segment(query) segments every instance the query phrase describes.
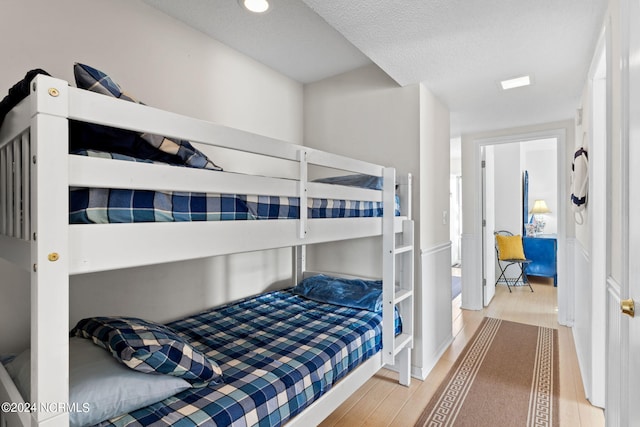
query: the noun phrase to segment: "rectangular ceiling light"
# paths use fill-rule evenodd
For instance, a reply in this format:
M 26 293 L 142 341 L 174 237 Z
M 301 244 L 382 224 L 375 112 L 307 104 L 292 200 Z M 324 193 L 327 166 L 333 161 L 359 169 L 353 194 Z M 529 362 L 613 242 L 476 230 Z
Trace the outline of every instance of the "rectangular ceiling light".
M 531 84 L 530 76 L 526 75 L 527 76 L 523 76 L 507 80 L 501 81 L 501 86 L 503 90 L 506 90 L 524 86 L 527 86 Z

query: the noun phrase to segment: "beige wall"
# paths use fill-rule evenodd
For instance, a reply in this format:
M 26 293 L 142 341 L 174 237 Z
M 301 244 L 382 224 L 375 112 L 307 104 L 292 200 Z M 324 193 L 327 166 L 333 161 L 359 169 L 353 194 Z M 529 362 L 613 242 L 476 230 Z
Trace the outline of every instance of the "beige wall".
M 412 173 L 413 177 L 413 216 L 415 220 L 421 248 L 425 248 L 449 241 L 449 124 L 449 112 L 445 105 L 423 85 L 400 87 L 377 66 L 371 65 L 338 76 L 305 86 L 304 106 L 305 110 L 305 145 L 396 168 L 398 174 Z M 373 261 L 372 266 L 375 274 L 381 273 L 379 263 Z M 330 251 L 325 256 L 338 257 Z M 419 224 L 429 224 L 423 228 Z M 442 223 L 445 214 L 446 223 Z
M 419 87 L 415 85 L 402 88 L 374 64 L 318 82 L 305 85 L 304 94 L 305 119 L 304 124 L 305 145 L 311 147 L 360 159 L 382 165 L 395 167 L 398 174 L 412 173 L 414 198 L 413 215 L 416 219 L 420 209 L 417 203 L 420 186 L 419 156 L 420 136 Z M 379 261 L 381 250 L 379 239 L 365 239 L 355 242 L 327 244 L 309 250 L 308 259 L 310 268 L 322 270 L 342 269 L 344 273 L 359 274 L 378 277 L 382 274 L 382 267 Z
M 3 0 L 0 7 L 3 16 L 0 43 L 3 59 L 0 87 L 5 90 L 22 78 L 29 69 L 42 68 L 57 77 L 73 82 L 73 62 L 83 62 L 109 74 L 130 94 L 151 106 L 297 143 L 302 141 L 302 85 L 243 55 L 139 1 L 111 0 L 107 4 L 98 0 L 57 0 L 53 2 L 37 0 Z
M 0 47 L 4 59 L 0 79 L 0 88 L 8 89 L 32 68 L 42 68 L 57 77 L 73 82 L 73 62 L 82 62 L 107 72 L 128 92 L 149 105 L 284 140 L 298 143 L 302 141 L 303 91 L 302 85 L 250 59 L 138 1 L 112 0 L 107 3 L 95 0 L 58 0 L 54 2 L 33 0 L 3 0 L 0 9 L 2 20 Z M 229 300 L 260 292 L 290 279 L 290 250 L 274 250 L 113 272 L 76 276 L 71 279 L 71 324 L 88 315 L 133 315 L 160 321 L 165 321 Z M 29 275 L 0 260 L 0 353 L 20 350 L 29 344 Z M 263 165 L 251 164 L 222 153 L 214 160 L 229 170 L 258 169 Z
M 448 108 L 424 85 L 420 85 L 420 196 L 419 200 L 420 210 L 420 220 L 423 225 L 420 232 L 420 247 L 424 249 L 450 241 L 449 213 L 450 193 L 449 179 L 450 173 L 450 116 Z
M 383 165 L 396 167 L 398 174 L 413 173 L 413 217 L 416 221 L 415 280 L 416 336 L 413 357 L 413 365 L 417 375 L 426 375 L 451 337 L 451 306 L 449 232 L 448 218 L 449 200 L 449 111 L 426 87 L 419 85 L 400 87 L 374 64 L 319 82 L 305 86 L 305 145 L 359 158 Z M 382 249 L 379 238 L 317 246 L 308 250 L 307 264 L 311 269 L 330 270 L 338 268 L 340 272 L 378 277 L 382 274 L 379 258 Z M 443 224 L 443 212 L 447 218 Z

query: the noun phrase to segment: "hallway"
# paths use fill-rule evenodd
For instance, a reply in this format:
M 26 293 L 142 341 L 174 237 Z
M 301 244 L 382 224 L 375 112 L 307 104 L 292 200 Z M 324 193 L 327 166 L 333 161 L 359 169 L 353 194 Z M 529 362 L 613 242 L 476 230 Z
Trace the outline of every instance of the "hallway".
M 398 385 L 394 378 L 398 375 L 383 369 L 323 422 L 321 426 L 346 426 L 363 425 L 380 427 L 387 426 L 407 427 L 412 426 L 463 348 L 478 326 L 484 316 L 498 318 L 528 324 L 557 328 L 560 348 L 560 425 L 570 427 L 604 427 L 603 411 L 590 405 L 585 398 L 576 355 L 571 329 L 557 324 L 557 291 L 547 279 L 539 279 L 533 278 L 532 283 L 535 292 L 531 293 L 528 288 L 517 288 L 510 294 L 505 286 L 497 286 L 495 297 L 490 306 L 480 311 L 460 310 L 460 295 L 452 301 L 453 313 L 453 342 L 424 382 L 413 379 L 409 388 Z

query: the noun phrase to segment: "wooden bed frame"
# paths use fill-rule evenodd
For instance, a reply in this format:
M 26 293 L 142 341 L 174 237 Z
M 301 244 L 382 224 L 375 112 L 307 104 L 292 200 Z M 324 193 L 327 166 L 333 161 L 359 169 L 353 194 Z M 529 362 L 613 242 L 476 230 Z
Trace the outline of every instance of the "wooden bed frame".
M 68 345 L 69 319 L 69 275 L 291 246 L 294 254 L 292 278 L 297 282 L 305 273 L 305 245 L 372 236 L 383 236 L 383 350 L 360 366 L 302 413 L 291 420 L 289 425 L 313 425 L 325 418 L 383 365 L 399 364 L 400 382 L 408 386 L 410 379 L 410 356 L 413 343 L 413 225 L 410 215 L 410 176 L 398 181 L 404 217 L 394 217 L 396 176 L 393 169 L 273 139 L 70 87 L 66 81 L 40 75 L 31 82 L 31 94 L 8 114 L 0 131 L 0 256 L 30 272 L 31 294 L 31 401 L 47 404 L 68 402 Z M 300 219 L 286 220 L 116 224 L 69 224 L 68 200 L 70 186 L 286 196 L 300 198 Z M 203 144 L 292 161 L 298 164 L 299 176 L 297 180 L 239 174 L 75 156 L 68 154 L 68 119 L 164 135 Z M 307 200 L 311 197 L 383 201 L 385 215 L 381 218 L 343 218 L 317 219 L 307 218 Z M 384 190 L 379 191 L 309 182 L 309 164 L 384 178 Z M 16 425 L 68 426 L 68 413 L 60 412 L 0 413 L 0 427 Z M 0 402 L 24 402 L 12 380 L 0 363 Z M 403 315 L 403 334 L 393 337 L 393 318 L 396 305 Z M 251 234 L 252 240 L 240 238 Z

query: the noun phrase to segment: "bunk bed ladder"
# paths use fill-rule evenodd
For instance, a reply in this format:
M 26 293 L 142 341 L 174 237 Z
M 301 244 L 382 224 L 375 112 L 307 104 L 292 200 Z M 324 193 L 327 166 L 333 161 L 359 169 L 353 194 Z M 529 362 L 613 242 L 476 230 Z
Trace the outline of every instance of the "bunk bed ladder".
M 386 365 L 396 365 L 400 374 L 399 382 L 404 385 L 409 385 L 410 381 L 411 351 L 413 344 L 413 317 L 414 313 L 413 302 L 414 262 L 414 225 L 410 215 L 410 203 L 407 208 L 406 217 L 402 222 L 402 231 L 396 234 L 395 225 L 395 188 L 396 182 L 395 169 L 386 167 L 384 171 L 383 252 L 383 360 Z M 402 333 L 396 337 L 394 327 L 394 310 L 397 306 L 402 318 Z

